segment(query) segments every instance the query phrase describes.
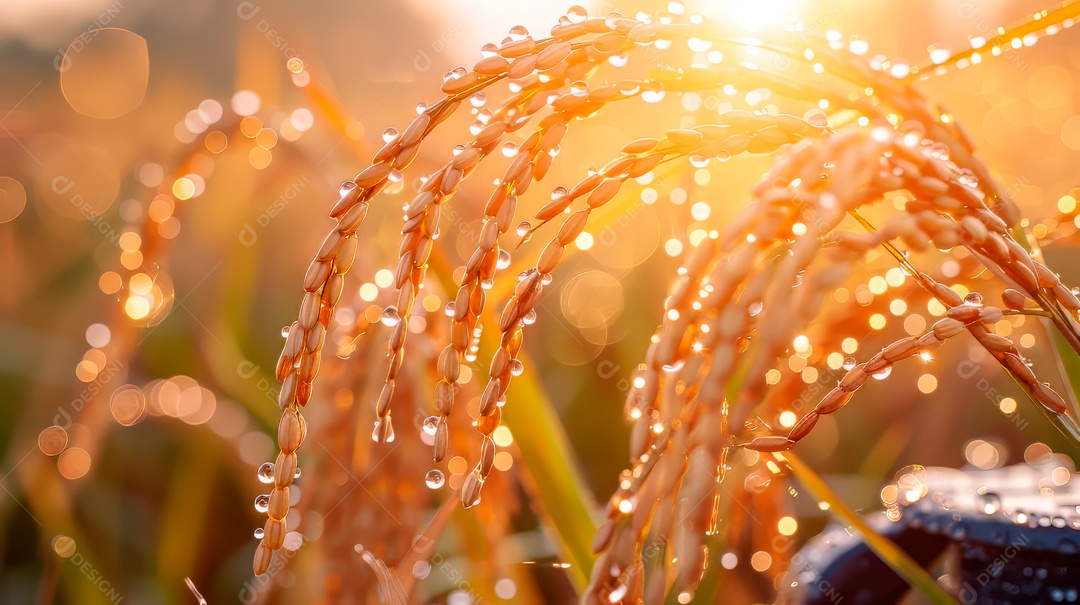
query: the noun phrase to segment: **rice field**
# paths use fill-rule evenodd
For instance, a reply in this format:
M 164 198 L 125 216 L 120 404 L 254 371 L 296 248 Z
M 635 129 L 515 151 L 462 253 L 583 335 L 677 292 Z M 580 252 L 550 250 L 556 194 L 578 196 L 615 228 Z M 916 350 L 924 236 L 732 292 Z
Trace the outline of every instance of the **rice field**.
M 1018 463 L 1037 469 L 1016 498 L 1068 500 L 1080 435 L 1075 385 L 1080 384 L 1080 273 L 1075 269 L 1078 124 L 1074 95 L 1076 3 L 1021 10 L 1004 5 L 850 6 L 825 2 L 666 2 L 627 6 L 412 6 L 263 6 L 146 9 L 187 33 L 206 27 L 207 48 L 180 54 L 168 29 L 116 2 L 72 35 L 44 32 L 45 12 L 12 14 L 32 25 L 11 34 L 18 95 L 3 93 L 0 236 L 5 251 L 4 412 L 0 600 L 14 602 L 622 603 L 805 602 L 805 589 L 844 603 L 844 592 L 805 570 L 802 548 L 831 525 L 857 537 L 905 588 L 907 602 L 968 602 L 978 590 L 946 564 L 922 564 L 885 535 L 910 523 L 919 506 L 971 487 L 927 466 L 990 473 Z M 1072 515 L 1037 517 L 982 486 L 974 512 L 1016 527 L 1080 529 Z M 213 80 L 221 48 L 234 64 L 233 86 Z M 324 36 L 348 20 L 371 37 Z M 73 40 L 46 59 L 49 37 Z

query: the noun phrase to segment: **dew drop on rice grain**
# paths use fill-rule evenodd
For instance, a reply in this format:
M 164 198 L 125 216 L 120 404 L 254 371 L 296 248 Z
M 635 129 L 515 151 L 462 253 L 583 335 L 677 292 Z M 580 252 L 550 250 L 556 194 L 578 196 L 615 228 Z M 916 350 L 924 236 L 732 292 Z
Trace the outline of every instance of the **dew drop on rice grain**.
M 445 482 L 445 477 L 441 470 L 435 469 L 431 469 L 426 473 L 425 480 L 425 484 L 431 489 L 437 489 L 443 486 Z
M 259 481 L 264 484 L 268 484 L 273 483 L 274 479 L 275 465 L 271 462 L 265 462 L 257 469 L 257 476 Z
M 400 323 L 401 318 L 396 307 L 391 304 L 384 309 L 380 317 L 380 322 L 387 327 L 395 327 Z

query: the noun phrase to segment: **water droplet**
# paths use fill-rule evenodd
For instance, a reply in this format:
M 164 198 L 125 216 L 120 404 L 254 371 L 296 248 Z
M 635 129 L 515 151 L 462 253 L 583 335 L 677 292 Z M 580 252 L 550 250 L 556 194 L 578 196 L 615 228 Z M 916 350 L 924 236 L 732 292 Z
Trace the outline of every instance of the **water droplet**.
M 301 469 L 298 467 L 295 472 L 294 475 L 294 479 L 299 479 L 301 476 Z
M 530 277 L 533 272 L 537 271 L 534 267 L 526 270 L 519 273 L 517 279 L 519 282 L 524 280 Z
M 536 310 L 532 309 L 522 318 L 522 322 L 526 325 L 530 325 L 536 322 L 537 316 Z
M 610 12 L 605 18 L 605 25 L 610 29 L 616 29 L 620 20 L 625 18 L 623 14 L 619 12 Z
M 981 307 L 983 303 L 983 299 L 981 295 L 977 292 L 970 292 L 964 299 L 964 304 L 970 306 L 974 306 Z
M 265 462 L 258 468 L 257 475 L 258 479 L 261 483 L 266 484 L 273 483 L 274 479 L 275 467 L 274 463 L 270 462 Z
M 429 416 L 423 421 L 422 428 L 423 432 L 430 436 L 434 436 L 437 431 L 440 418 L 436 416 Z
M 690 155 L 689 160 L 690 164 L 696 168 L 704 168 L 710 163 L 710 158 L 699 155 Z
M 958 181 L 960 184 L 971 188 L 977 188 L 979 185 L 979 181 L 974 172 L 969 169 L 962 169 Z
M 521 25 L 514 25 L 509 31 L 509 37 L 511 41 L 519 41 L 523 40 L 527 38 L 529 34 L 527 28 Z
M 432 489 L 437 489 L 443 486 L 445 479 L 444 475 L 439 469 L 431 469 L 426 473 L 425 482 L 428 487 Z
M 948 146 L 944 143 L 938 142 L 932 142 L 925 140 L 930 143 L 924 148 L 924 154 L 932 158 L 940 160 L 944 162 L 950 159 Z
M 559 186 L 552 191 L 551 196 L 551 200 L 554 201 L 559 199 L 567 195 L 567 190 L 565 187 Z
M 510 373 L 514 376 L 520 376 L 524 372 L 524 368 L 523 364 L 520 360 L 515 358 L 509 362 L 509 367 Z
M 264 536 L 264 528 L 260 527 L 254 530 L 253 534 L 255 538 L 261 540 Z
M 748 312 L 751 317 L 754 317 L 760 314 L 763 309 L 763 303 L 759 301 L 751 303 L 748 307 Z
M 571 95 L 578 96 L 586 96 L 588 93 L 588 85 L 583 81 L 578 80 L 571 84 L 569 91 Z
M 637 94 L 640 90 L 640 86 L 636 84 L 629 80 L 628 82 L 620 86 L 619 89 L 620 94 L 627 96 L 632 96 Z
M 386 433 L 385 443 L 391 443 L 395 440 L 395 435 L 392 423 L 389 422 L 389 417 L 388 415 L 387 435 Z M 374 427 L 372 433 L 372 440 L 378 444 L 380 441 L 380 427 L 381 421 L 377 420 L 374 423 Z
M 487 100 L 485 95 L 481 92 L 477 92 L 470 96 L 469 99 L 470 103 L 475 107 L 479 108 L 484 106 Z
M 672 373 L 680 370 L 684 365 L 684 360 L 680 359 L 671 364 L 666 364 L 661 367 L 663 371 Z
M 854 368 L 857 364 L 856 358 L 850 357 L 845 357 L 842 364 L 842 368 L 845 370 L 850 370 Z
M 401 318 L 396 307 L 392 305 L 385 307 L 380 318 L 382 324 L 388 327 L 393 327 L 400 323 Z
M 288 326 L 284 326 L 281 330 L 281 334 L 282 338 L 287 338 L 289 334 L 291 327 L 290 325 L 286 325 Z
M 544 285 L 548 285 L 553 281 L 553 277 L 551 273 L 546 273 L 541 276 L 540 284 Z
M 509 252 L 502 248 L 499 252 L 498 259 L 495 267 L 499 270 L 503 270 L 509 267 L 511 263 L 511 256 Z
M 343 196 L 350 192 L 357 187 L 356 183 L 350 180 L 348 180 L 341 183 L 339 187 L 339 195 Z
M 517 225 L 516 232 L 518 236 L 525 236 L 532 228 L 531 223 L 527 220 L 523 220 Z
M 566 16 L 571 23 L 580 23 L 585 21 L 588 17 L 587 11 L 579 5 L 575 5 L 569 8 L 566 14 Z
M 382 136 L 384 143 L 388 143 L 394 140 L 398 135 L 398 131 L 392 127 L 388 127 L 383 132 Z
M 266 513 L 268 510 L 269 500 L 270 498 L 268 494 L 260 494 L 255 498 L 254 503 L 254 507 L 257 512 L 262 513 Z
M 396 169 L 394 169 L 389 172 L 387 176 L 387 180 L 393 183 L 399 183 L 403 180 L 403 176 L 402 172 Z
M 494 277 L 483 277 L 480 282 L 481 288 L 484 290 L 489 290 L 493 287 L 494 283 Z
M 1001 500 L 997 493 L 987 491 L 978 495 L 978 504 L 979 508 L 984 514 L 991 515 L 998 513 L 1001 509 Z
M 494 56 L 498 54 L 498 48 L 495 44 L 491 43 L 487 43 L 482 47 L 481 52 L 481 56 L 484 58 L 488 58 Z
M 508 158 L 515 157 L 518 153 L 518 148 L 517 144 L 511 141 L 507 141 L 502 145 L 501 150 L 503 156 Z
M 641 99 L 648 103 L 658 103 L 663 99 L 665 95 L 665 91 L 660 90 L 658 91 L 646 91 L 641 94 Z
M 449 317 L 453 317 L 456 309 L 456 305 L 455 301 L 450 301 L 444 306 L 444 311 L 445 315 Z
M 629 59 L 628 54 L 624 52 L 624 53 L 609 56 L 608 61 L 612 66 L 616 67 L 620 67 L 624 66 L 628 63 Z
M 415 108 L 416 112 L 418 115 L 422 114 L 427 111 L 428 105 L 424 102 L 418 102 Z
M 887 378 L 891 373 L 892 369 L 892 365 L 885 365 L 880 369 L 876 372 L 871 375 L 874 379 L 879 380 L 883 380 Z

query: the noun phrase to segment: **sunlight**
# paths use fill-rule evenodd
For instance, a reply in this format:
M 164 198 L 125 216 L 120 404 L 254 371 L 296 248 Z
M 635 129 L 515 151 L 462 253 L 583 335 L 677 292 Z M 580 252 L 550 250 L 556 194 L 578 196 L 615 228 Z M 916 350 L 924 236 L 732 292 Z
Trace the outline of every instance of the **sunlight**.
M 764 27 L 770 26 L 783 25 L 802 17 L 805 0 L 756 0 L 752 1 L 736 0 L 709 0 L 709 4 L 717 10 L 720 17 L 733 20 L 742 27 L 750 31 L 756 31 Z

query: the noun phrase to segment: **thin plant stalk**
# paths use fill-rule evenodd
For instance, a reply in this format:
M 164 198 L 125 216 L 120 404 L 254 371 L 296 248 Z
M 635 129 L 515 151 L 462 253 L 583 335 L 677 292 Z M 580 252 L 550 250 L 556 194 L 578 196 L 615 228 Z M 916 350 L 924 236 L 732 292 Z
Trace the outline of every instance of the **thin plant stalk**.
M 843 522 L 852 527 L 861 534 L 868 547 L 886 564 L 931 603 L 955 605 L 956 601 L 941 588 L 922 567 L 891 541 L 876 532 L 810 467 L 791 451 L 782 453 L 773 453 L 774 458 L 781 464 L 789 468 L 814 498 L 829 505 L 829 510 Z

